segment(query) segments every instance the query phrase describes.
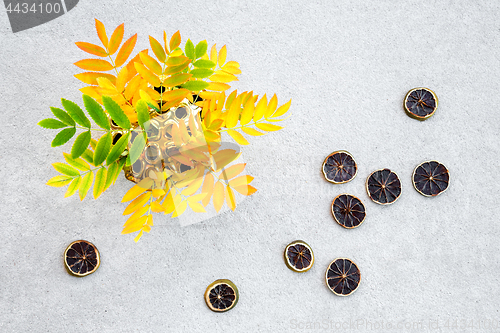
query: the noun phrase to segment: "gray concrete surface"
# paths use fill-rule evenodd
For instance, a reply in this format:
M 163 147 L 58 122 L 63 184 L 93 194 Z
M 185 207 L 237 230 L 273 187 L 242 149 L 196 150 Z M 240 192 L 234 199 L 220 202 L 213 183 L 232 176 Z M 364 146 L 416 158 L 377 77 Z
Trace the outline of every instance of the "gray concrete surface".
M 0 233 L 0 332 L 499 332 L 500 275 L 500 229 L 498 221 L 500 68 L 500 3 L 496 1 L 272 1 L 244 2 L 228 1 L 150 2 L 82 0 L 72 11 L 55 20 L 32 29 L 12 34 L 5 11 L 0 10 L 0 107 L 3 126 L 0 149 L 2 179 Z M 277 93 L 281 103 L 293 98 L 292 115 L 283 131 L 255 139 L 242 150 L 258 191 L 235 210 L 184 228 L 170 218 L 157 218 L 152 232 L 135 245 L 131 236 L 120 236 L 124 205 L 119 200 L 131 184 L 122 178 L 98 200 L 64 199 L 64 190 L 44 185 L 56 173 L 49 164 L 62 160 L 63 149 L 49 149 L 54 133 L 35 126 L 38 121 L 51 115 L 48 106 L 58 106 L 61 97 L 78 101 L 81 84 L 72 75 L 80 71 L 71 64 L 85 56 L 73 43 L 77 41 L 98 42 L 92 22 L 95 16 L 110 29 L 125 21 L 125 36 L 139 32 L 138 50 L 147 47 L 148 34 L 160 38 L 164 28 L 169 35 L 179 29 L 184 39 L 228 45 L 228 58 L 240 61 L 243 72 L 236 88 L 262 93 Z M 102 254 L 102 265 L 96 273 L 83 279 L 70 277 L 65 271 L 60 257 L 68 242 L 82 238 L 96 243 Z M 412 188 L 410 177 L 414 166 L 430 158 L 443 162 L 451 172 L 451 186 L 444 195 L 431 199 L 423 197 Z M 352 258 L 362 270 L 362 284 L 351 297 L 337 297 L 324 286 L 324 272 L 329 262 L 339 256 Z M 370 172 L 386 166 L 400 174 L 404 193 L 394 205 L 383 207 L 369 201 L 363 185 Z M 361 228 L 346 231 L 334 222 L 328 209 L 332 199 L 344 191 L 358 196 L 365 202 L 368 216 Z M 319 170 L 325 156 L 336 149 L 348 149 L 356 158 L 360 169 L 354 181 L 338 186 L 325 182 Z M 402 110 L 402 101 L 409 88 L 427 86 L 435 91 L 441 101 L 436 115 L 424 123 L 409 119 Z M 211 313 L 202 301 L 206 285 L 219 278 L 229 278 L 239 286 L 241 298 L 236 308 L 225 314 Z M 315 250 L 316 263 L 310 272 L 296 275 L 284 266 L 281 250 L 294 239 L 305 239 Z

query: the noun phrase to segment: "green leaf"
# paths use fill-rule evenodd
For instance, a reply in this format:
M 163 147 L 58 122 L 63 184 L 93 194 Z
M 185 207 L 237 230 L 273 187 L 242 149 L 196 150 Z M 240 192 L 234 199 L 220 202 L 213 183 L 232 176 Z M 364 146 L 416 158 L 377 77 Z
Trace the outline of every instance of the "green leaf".
M 196 45 L 195 52 L 195 57 L 198 58 L 202 57 L 206 52 L 207 50 L 207 44 L 206 40 L 200 42 Z
M 127 161 L 127 165 L 131 165 L 135 163 L 142 153 L 145 147 L 146 142 L 144 136 L 139 134 L 135 138 L 130 149 Z
M 146 126 L 147 127 L 149 127 L 149 120 L 150 120 L 148 107 L 145 101 L 143 100 L 139 100 L 136 105 L 136 108 L 138 120 L 139 125 L 145 130 L 147 130 Z
M 80 158 L 73 159 L 70 154 L 64 153 L 63 154 L 67 163 L 77 169 L 82 171 L 86 171 L 90 170 L 90 165 Z
M 84 153 L 82 154 L 82 158 L 89 163 L 93 165 L 93 153 L 90 149 L 86 149 Z
M 84 104 L 87 111 L 96 124 L 103 129 L 110 130 L 110 124 L 107 116 L 100 104 L 88 95 L 84 94 L 83 97 Z
M 89 145 L 91 138 L 91 132 L 89 131 L 85 131 L 78 136 L 73 144 L 71 151 L 71 156 L 74 160 L 75 159 L 81 156 L 87 148 Z
M 91 139 L 91 140 L 90 144 L 92 149 L 95 150 L 95 149 L 97 145 L 97 141 L 95 139 Z
M 192 74 L 193 78 L 202 79 L 210 77 L 214 72 L 214 71 L 210 69 L 197 68 L 192 70 L 188 73 Z
M 53 163 L 52 165 L 56 171 L 60 172 L 62 174 L 69 176 L 77 176 L 81 174 L 75 169 L 71 166 L 63 163 Z
M 91 126 L 90 120 L 87 118 L 82 110 L 78 105 L 71 101 L 70 101 L 63 98 L 61 100 L 63 106 L 68 113 L 75 122 L 82 126 L 86 128 L 90 128 Z
M 194 66 L 198 68 L 204 68 L 208 69 L 213 68 L 217 65 L 215 63 L 209 60 L 204 59 L 200 59 L 193 63 Z
M 111 133 L 106 133 L 106 134 L 102 136 L 99 140 L 95 149 L 94 156 L 94 165 L 97 166 L 99 165 L 105 160 L 109 153 L 111 148 L 112 138 Z
M 119 162 L 114 162 L 109 165 L 107 172 L 105 185 L 103 191 L 106 191 L 116 180 L 121 170 L 119 166 Z
M 102 96 L 102 100 L 106 110 L 108 112 L 112 119 L 116 124 L 124 129 L 128 129 L 132 126 L 131 125 L 130 121 L 121 108 L 113 99 L 107 96 Z
M 81 200 L 83 200 L 86 196 L 89 190 L 92 185 L 94 175 L 93 172 L 90 171 L 84 176 L 80 185 L 79 194 Z
M 73 195 L 79 189 L 82 179 L 81 177 L 78 177 L 74 178 L 68 187 L 68 188 L 65 194 L 65 198 Z
M 47 129 L 57 129 L 66 127 L 68 126 L 64 123 L 58 120 L 50 118 L 48 118 L 40 121 L 38 124 L 40 126 Z
M 55 117 L 56 117 L 64 123 L 70 126 L 75 126 L 75 121 L 63 110 L 58 108 L 52 107 L 50 108 Z
M 106 177 L 107 169 L 103 167 L 98 170 L 96 174 L 94 187 L 93 189 L 93 193 L 94 199 L 96 199 L 104 192 L 104 188 L 106 181 Z
M 196 59 L 195 58 L 195 50 L 194 45 L 190 39 L 188 39 L 185 45 L 185 55 L 192 60 Z
M 70 140 L 75 134 L 76 132 L 76 128 L 72 127 L 70 128 L 66 128 L 59 132 L 53 140 L 51 144 L 52 147 L 55 147 L 60 146 L 64 144 Z
M 127 133 L 120 138 L 112 148 L 106 159 L 106 164 L 109 165 L 116 161 L 127 147 L 129 142 L 130 133 Z
M 68 184 L 72 181 L 73 178 L 69 176 L 63 175 L 59 175 L 50 179 L 46 184 L 47 185 L 54 187 L 62 187 Z
M 195 80 L 193 81 L 188 81 L 180 86 L 191 91 L 200 91 L 206 89 L 209 85 L 209 83 L 204 81 Z
M 159 110 L 156 106 L 149 102 L 146 102 L 149 107 L 153 109 L 157 112 L 160 113 L 160 108 Z

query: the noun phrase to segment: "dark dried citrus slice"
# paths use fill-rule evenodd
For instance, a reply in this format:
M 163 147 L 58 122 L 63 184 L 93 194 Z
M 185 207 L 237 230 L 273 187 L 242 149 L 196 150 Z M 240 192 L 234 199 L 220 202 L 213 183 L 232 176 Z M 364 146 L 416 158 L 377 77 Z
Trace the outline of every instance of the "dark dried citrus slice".
M 358 288 L 360 281 L 361 277 L 360 272 L 356 264 L 349 259 L 345 258 L 338 258 L 331 262 L 331 263 L 326 271 L 326 283 L 329 289 L 334 293 L 339 296 L 347 296 L 351 294 Z
M 322 167 L 322 171 L 326 180 L 332 183 L 338 184 L 345 183 L 353 179 L 356 175 L 357 171 L 357 167 L 356 163 L 354 159 L 350 153 L 346 151 L 336 151 L 331 154 L 325 159 Z
M 217 312 L 223 312 L 227 311 L 231 309 L 237 304 L 239 297 L 239 293 L 237 287 L 230 280 L 224 279 L 220 279 L 215 281 L 207 287 L 204 297 L 207 305 L 212 311 Z
M 446 167 L 442 164 L 436 161 L 428 161 L 422 163 L 415 168 L 412 178 L 413 184 L 416 190 L 420 193 L 425 196 L 436 196 L 443 192 L 448 188 L 449 182 L 449 173 Z
M 366 183 L 366 187 L 369 197 L 375 202 L 383 205 L 390 204 L 396 201 L 399 197 L 401 193 L 401 183 L 396 173 L 395 173 L 388 169 L 382 169 L 373 172 L 367 179 Z
M 354 196 L 347 194 L 341 194 L 334 199 L 332 203 L 332 212 L 333 216 L 337 223 L 346 228 L 355 228 L 362 224 L 365 218 L 366 214 L 365 208 L 361 200 Z
M 310 246 L 302 240 L 297 240 L 287 245 L 284 251 L 284 259 L 286 264 L 288 268 L 296 272 L 305 272 L 309 270 L 313 266 L 314 260 L 314 254 Z
M 427 88 L 414 88 L 408 92 L 405 98 L 404 103 L 404 108 L 407 114 L 411 117 L 418 120 L 425 120 L 432 116 L 436 110 L 438 105 L 438 101 L 437 97 L 433 91 Z
M 64 259 L 65 265 L 69 273 L 75 276 L 82 277 L 90 274 L 96 271 L 100 264 L 100 256 L 98 251 L 96 247 L 91 243 L 87 241 L 83 240 L 79 240 L 70 244 L 66 249 L 64 253 Z

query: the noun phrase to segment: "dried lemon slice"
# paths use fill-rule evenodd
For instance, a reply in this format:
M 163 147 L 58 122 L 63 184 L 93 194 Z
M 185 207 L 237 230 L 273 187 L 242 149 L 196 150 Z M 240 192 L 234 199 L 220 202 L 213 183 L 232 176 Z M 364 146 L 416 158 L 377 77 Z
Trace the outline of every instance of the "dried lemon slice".
M 341 150 L 334 152 L 328 156 L 326 158 L 323 163 L 322 170 L 324 176 L 326 180 L 332 183 L 339 184 L 345 183 L 351 180 L 356 176 L 357 172 L 357 165 L 353 157 L 349 152 Z
M 427 88 L 414 88 L 407 93 L 404 100 L 404 108 L 407 114 L 411 117 L 415 119 L 423 121 L 427 119 L 432 116 L 435 112 L 437 108 L 438 104 L 438 100 L 436 94 L 431 90 Z
M 373 172 L 367 179 L 366 184 L 366 189 L 369 196 L 374 202 L 383 205 L 391 204 L 395 202 L 399 197 L 401 193 L 401 183 L 397 174 L 388 169 L 382 169 Z
M 238 289 L 234 283 L 227 279 L 220 279 L 215 281 L 207 287 L 204 297 L 205 301 L 207 305 L 212 311 L 217 312 L 223 312 L 228 311 L 234 307 L 237 303 L 239 299 L 239 294 Z
M 305 272 L 309 270 L 313 266 L 314 260 L 314 254 L 310 246 L 302 240 L 297 240 L 287 245 L 284 251 L 284 259 L 286 264 L 288 268 L 296 272 Z
M 436 161 L 428 161 L 422 163 L 416 167 L 413 173 L 412 177 L 412 181 L 415 189 L 422 195 L 430 197 L 439 195 L 447 189 L 449 185 L 449 173 L 447 168 L 442 164 Z
M 339 296 L 347 296 L 353 293 L 359 286 L 361 277 L 359 269 L 356 264 L 349 259 L 345 258 L 338 258 L 331 262 L 327 270 L 325 275 L 326 283 L 329 289 L 335 294 Z
M 90 274 L 96 271 L 100 264 L 100 256 L 98 251 L 96 247 L 91 243 L 87 241 L 83 240 L 77 240 L 79 241 L 72 242 L 66 249 L 64 253 L 64 260 L 66 268 L 70 274 L 78 277 L 82 277 Z
M 362 224 L 366 216 L 365 208 L 361 200 L 354 196 L 347 194 L 341 194 L 334 199 L 332 203 L 332 214 L 336 222 L 345 228 L 352 229 L 350 228 L 355 228 Z

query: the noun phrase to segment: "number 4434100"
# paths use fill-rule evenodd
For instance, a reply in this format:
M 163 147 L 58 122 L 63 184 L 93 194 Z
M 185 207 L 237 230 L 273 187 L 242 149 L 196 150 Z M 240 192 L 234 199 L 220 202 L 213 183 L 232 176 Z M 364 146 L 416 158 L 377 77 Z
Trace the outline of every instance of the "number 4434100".
M 17 3 L 14 5 L 10 2 L 6 7 L 7 13 L 17 13 L 21 14 L 34 13 L 59 13 L 61 10 L 61 3 L 57 2 L 53 4 L 49 2 L 45 3 L 38 3 L 40 4 L 35 3 L 31 4 L 25 3 Z

